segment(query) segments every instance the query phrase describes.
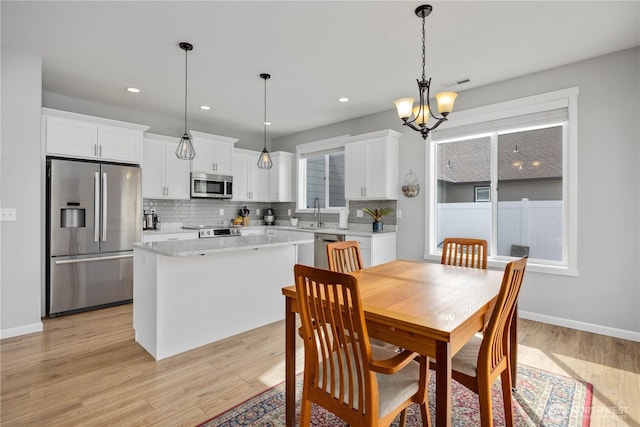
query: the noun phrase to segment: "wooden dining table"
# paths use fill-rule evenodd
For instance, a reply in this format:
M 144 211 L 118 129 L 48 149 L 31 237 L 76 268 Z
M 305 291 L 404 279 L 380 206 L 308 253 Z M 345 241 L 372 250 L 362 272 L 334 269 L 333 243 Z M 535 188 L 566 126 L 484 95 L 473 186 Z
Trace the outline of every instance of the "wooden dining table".
M 503 272 L 420 262 L 398 260 L 350 273 L 358 278 L 367 328 L 370 337 L 428 356 L 436 361 L 436 426 L 451 426 L 452 401 L 451 388 L 452 379 L 451 359 L 478 331 L 482 331 L 490 316 L 501 285 Z M 296 341 L 297 337 L 296 316 L 298 310 L 295 285 L 281 289 L 286 302 L 285 332 L 286 336 L 285 352 L 286 425 L 291 427 L 295 426 L 296 399 L 295 392 L 296 370 Z

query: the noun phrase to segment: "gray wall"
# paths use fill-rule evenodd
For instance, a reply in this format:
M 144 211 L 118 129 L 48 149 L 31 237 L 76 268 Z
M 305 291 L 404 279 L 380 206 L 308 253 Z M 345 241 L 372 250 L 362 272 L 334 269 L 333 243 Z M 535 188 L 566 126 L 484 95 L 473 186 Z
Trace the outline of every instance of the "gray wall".
M 42 191 L 43 187 L 40 134 L 41 112 L 41 58 L 2 48 L 1 62 L 1 122 L 0 181 L 1 207 L 17 209 L 16 222 L 0 221 L 1 246 L 0 251 L 0 292 L 2 337 L 24 334 L 41 330 L 41 295 L 43 247 Z
M 458 111 L 575 86 L 579 86 L 578 109 L 578 278 L 527 271 L 519 308 L 524 316 L 552 323 L 633 339 L 640 340 L 640 252 L 636 243 L 640 234 L 640 178 L 637 165 L 640 158 L 640 130 L 638 122 L 640 115 L 640 47 L 462 92 L 455 103 Z M 273 140 L 274 150 L 294 151 L 295 145 L 345 134 L 354 135 L 389 128 L 403 132 L 400 142 L 400 180 L 412 169 L 418 177 L 422 190 L 418 197 L 411 199 L 401 197 L 397 207 L 402 210 L 402 218 L 398 220 L 397 257 L 418 260 L 423 258 L 425 227 L 425 144 L 415 132 L 403 128 L 393 109 L 380 113 Z

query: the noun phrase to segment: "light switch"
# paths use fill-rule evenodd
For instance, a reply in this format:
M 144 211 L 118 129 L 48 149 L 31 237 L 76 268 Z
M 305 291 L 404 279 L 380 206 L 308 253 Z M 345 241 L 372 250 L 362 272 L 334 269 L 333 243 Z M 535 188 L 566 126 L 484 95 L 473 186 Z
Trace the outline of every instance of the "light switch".
M 398 218 L 402 218 L 402 211 L 399 209 L 397 209 L 396 213 L 396 217 Z
M 356 212 L 356 216 L 359 218 L 363 217 L 363 210 L 358 209 Z
M 14 208 L 2 208 L 4 209 L 0 209 L 0 220 L 3 221 L 16 221 L 16 209 Z
M 288 214 L 286 215 L 291 216 L 291 209 L 288 209 Z
M 220 216 L 224 216 L 224 208 L 220 208 L 219 210 L 219 214 Z
M 256 210 L 256 215 L 260 215 L 260 210 L 258 207 Z

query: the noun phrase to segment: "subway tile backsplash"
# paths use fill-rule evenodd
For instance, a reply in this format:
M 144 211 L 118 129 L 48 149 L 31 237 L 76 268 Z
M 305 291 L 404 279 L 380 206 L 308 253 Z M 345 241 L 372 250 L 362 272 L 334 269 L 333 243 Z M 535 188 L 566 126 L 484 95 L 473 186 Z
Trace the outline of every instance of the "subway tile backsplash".
M 263 202 L 237 202 L 226 200 L 208 199 L 175 200 L 153 199 L 143 199 L 143 210 L 148 211 L 155 208 L 161 224 L 173 224 L 177 223 L 188 224 L 219 225 L 229 225 L 232 218 L 238 216 L 241 208 L 246 205 L 250 211 L 250 218 L 251 224 L 259 225 L 263 223 L 263 216 L 266 208 L 273 208 L 277 224 L 288 225 L 289 217 L 297 217 L 302 222 L 313 222 L 318 219 L 311 213 L 295 213 L 295 202 L 279 202 L 275 203 Z M 397 203 L 393 200 L 373 200 L 369 201 L 349 201 L 349 213 L 348 222 L 355 224 L 372 224 L 372 218 L 365 214 L 361 218 L 357 217 L 357 211 L 366 207 L 373 208 L 392 207 L 395 211 Z M 324 224 L 338 223 L 338 214 L 322 213 L 322 220 Z M 383 219 L 384 224 L 397 225 L 396 214 L 392 213 Z M 257 208 L 261 211 L 258 216 Z M 287 215 L 290 209 L 291 216 Z

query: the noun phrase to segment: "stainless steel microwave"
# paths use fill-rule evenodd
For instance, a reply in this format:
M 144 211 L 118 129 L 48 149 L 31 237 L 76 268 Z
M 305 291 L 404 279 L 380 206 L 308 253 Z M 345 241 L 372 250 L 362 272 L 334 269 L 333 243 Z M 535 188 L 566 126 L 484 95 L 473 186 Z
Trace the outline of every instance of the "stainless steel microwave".
M 232 187 L 233 177 L 229 175 L 218 175 L 203 173 L 191 173 L 191 198 L 211 198 L 228 199 L 232 198 Z

